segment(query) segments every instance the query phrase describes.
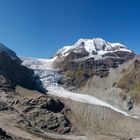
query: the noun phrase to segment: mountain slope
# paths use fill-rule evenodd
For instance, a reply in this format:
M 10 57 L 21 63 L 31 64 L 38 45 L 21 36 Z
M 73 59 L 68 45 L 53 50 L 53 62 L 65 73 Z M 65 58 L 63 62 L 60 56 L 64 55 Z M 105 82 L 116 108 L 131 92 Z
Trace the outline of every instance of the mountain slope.
M 43 87 L 48 90 L 48 94 L 61 97 L 64 101 L 66 105 L 70 107 L 77 121 L 78 126 L 83 130 L 82 132 L 90 139 L 92 140 L 96 134 L 99 135 L 109 136 L 113 135 L 119 139 L 130 139 L 135 137 L 140 134 L 139 129 L 139 118 L 140 114 L 139 105 L 133 104 L 133 103 L 129 95 L 123 88 L 119 87 L 119 83 L 127 73 L 129 73 L 131 67 L 134 63 L 135 55 L 133 52 L 123 45 L 119 43 L 110 43 L 102 39 L 96 38 L 98 39 L 84 39 L 80 40 L 72 46 L 67 46 L 59 50 L 55 53 L 51 59 L 43 59 L 23 58 L 23 64 L 28 67 L 34 69 L 35 74 L 39 76 L 41 82 Z
M 134 59 L 134 60 L 133 64 L 129 67 L 129 71 L 128 69 L 124 69 L 124 76 L 117 82 L 116 86 L 124 90 L 127 95 L 129 95 L 131 100 L 134 100 L 132 101 L 136 104 L 140 103 L 139 98 L 140 100 L 140 93 L 139 95 L 140 91 L 140 60 L 138 56 Z
M 4 46 L 5 45 L 0 44 L 0 70 L 1 84 L 1 88 L 7 87 L 8 86 L 12 88 L 13 88 L 17 85 L 20 85 L 24 87 L 33 89 L 37 89 L 37 86 L 35 80 L 33 80 L 34 73 L 33 70 L 30 69 L 22 65 L 21 61 L 19 57 L 17 57 L 16 53 Z
M 58 50 L 54 56 L 55 61 L 54 62 L 54 68 L 58 69 L 62 74 L 63 76 L 61 83 L 63 83 L 66 88 L 74 89 L 83 88 L 87 81 L 92 77 L 96 75 L 97 76 L 102 77 L 100 78 L 107 77 L 109 74 L 110 68 L 116 69 L 119 66 L 135 57 L 135 54 L 125 46 L 119 43 L 110 43 L 100 38 L 97 38 L 93 39 L 81 39 L 76 42 L 73 46 L 65 47 L 59 50 Z
M 70 107 L 76 118 L 78 125 L 81 129 L 85 128 L 84 133 L 88 138 L 92 140 L 96 133 L 98 133 L 97 137 L 102 134 L 102 135 L 106 135 L 108 136 L 112 135 L 122 138 L 130 138 L 134 137 L 140 132 L 135 133 L 136 128 L 131 126 L 135 125 L 135 120 L 137 124 L 137 128 L 139 125 L 138 120 L 133 119 L 133 117 L 124 117 L 127 116 L 132 116 L 128 113 L 124 112 L 100 100 L 99 99 L 95 100 L 96 99 L 93 95 L 91 96 L 71 92 L 63 89 L 58 83 L 54 85 L 53 77 L 51 76 L 55 76 L 48 73 L 50 72 L 47 66 L 50 66 L 50 64 L 46 63 L 47 64 L 44 73 L 44 77 L 39 77 L 43 79 L 42 80 L 44 87 L 47 87 L 48 91 L 48 94 L 57 96 L 65 98 L 64 99 L 64 101 L 66 105 Z M 34 60 L 33 58 L 32 61 L 28 62 L 28 59 L 27 58 L 24 64 L 33 65 L 29 62 L 31 62 L 35 61 Z M 37 65 L 36 66 L 34 70 L 39 73 L 39 72 Z M 50 79 L 49 81 L 45 80 L 46 78 Z M 41 66 L 39 62 L 39 66 L 41 69 Z M 47 59 L 42 61 L 43 63 L 43 61 L 47 61 Z M 51 61 L 49 60 L 48 60 L 49 63 Z M 122 129 L 125 127 L 125 130 Z M 41 59 L 37 60 L 40 61 L 40 60 Z M 43 66 L 44 68 L 44 63 Z M 52 67 L 51 70 L 52 72 Z M 123 122 L 128 122 L 126 123 Z

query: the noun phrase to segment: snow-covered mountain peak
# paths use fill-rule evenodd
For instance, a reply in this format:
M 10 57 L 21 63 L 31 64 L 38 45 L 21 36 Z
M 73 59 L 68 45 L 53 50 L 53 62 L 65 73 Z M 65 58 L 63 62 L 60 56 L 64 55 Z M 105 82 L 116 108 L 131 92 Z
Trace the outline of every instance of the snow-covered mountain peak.
M 103 48 L 102 47 L 106 44 L 106 41 L 101 38 L 95 38 L 93 39 L 79 39 L 75 44 L 75 46 L 84 46 L 85 48 L 92 47 L 92 50 L 94 48 L 99 50 Z
M 89 56 L 93 56 L 91 57 L 97 56 L 101 56 L 108 53 L 112 53 L 118 51 L 124 51 L 132 53 L 130 52 L 133 52 L 126 47 L 126 46 L 119 43 L 111 43 L 101 38 L 85 39 L 82 38 L 78 40 L 74 45 L 70 46 L 66 46 L 57 51 L 57 53 L 53 56 L 57 56 L 62 57 L 69 55 L 70 52 L 81 53 L 81 52 L 85 52 L 89 54 Z

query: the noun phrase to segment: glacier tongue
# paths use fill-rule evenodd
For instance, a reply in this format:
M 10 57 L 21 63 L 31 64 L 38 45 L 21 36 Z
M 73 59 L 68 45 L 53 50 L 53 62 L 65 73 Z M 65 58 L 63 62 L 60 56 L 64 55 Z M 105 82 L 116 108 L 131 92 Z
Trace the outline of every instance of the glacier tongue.
M 41 78 L 39 79 L 42 83 L 43 84 L 43 88 L 47 89 L 47 87 L 52 86 L 58 86 L 58 82 L 61 77 L 56 70 L 53 69 L 53 63 L 55 60 L 55 58 L 49 59 L 45 59 L 29 58 L 22 58 L 23 62 L 23 65 L 27 66 L 29 68 L 33 69 L 35 73 L 35 75 L 39 76 Z

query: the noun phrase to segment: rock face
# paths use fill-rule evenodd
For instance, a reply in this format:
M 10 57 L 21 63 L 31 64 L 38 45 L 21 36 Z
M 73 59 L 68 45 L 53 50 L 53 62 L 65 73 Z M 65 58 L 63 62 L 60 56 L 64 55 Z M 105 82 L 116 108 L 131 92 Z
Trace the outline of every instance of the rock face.
M 4 102 L 2 101 L 0 101 L 0 111 L 4 111 L 9 109 L 8 105 Z
M 36 129 L 49 132 L 55 132 L 60 134 L 64 134 L 70 132 L 71 130 L 71 125 L 69 120 L 66 116 L 65 111 L 66 113 L 66 109 L 64 105 L 64 104 L 57 99 L 54 99 L 50 97 L 46 96 L 41 96 L 41 97 L 34 99 L 26 100 L 20 103 L 17 104 L 21 106 L 24 108 L 22 115 L 21 113 L 18 119 L 18 122 L 26 128 L 30 127 L 32 129 Z
M 3 140 L 13 140 L 12 137 L 7 135 L 5 131 L 3 131 L 0 127 L 0 139 Z
M 0 89 L 6 89 L 7 87 L 12 88 L 13 88 L 17 85 L 20 85 L 24 87 L 33 89 L 37 89 L 36 86 L 37 86 L 35 80 L 33 79 L 34 71 L 26 67 L 21 64 L 21 61 L 16 55 L 13 51 L 7 48 L 1 44 L 0 45 Z

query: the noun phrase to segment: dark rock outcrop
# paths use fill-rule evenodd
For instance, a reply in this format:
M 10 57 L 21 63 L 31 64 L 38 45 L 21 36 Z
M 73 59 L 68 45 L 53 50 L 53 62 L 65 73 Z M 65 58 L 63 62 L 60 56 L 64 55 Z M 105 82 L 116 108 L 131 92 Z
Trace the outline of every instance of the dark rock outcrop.
M 9 109 L 8 105 L 4 102 L 0 100 L 0 111 L 8 110 Z
M 13 140 L 11 136 L 7 135 L 5 131 L 2 130 L 2 128 L 0 128 L 0 140 Z
M 22 113 L 21 113 L 17 119 L 19 124 L 26 128 L 30 128 L 28 129 L 33 130 L 35 129 L 39 131 L 56 132 L 60 134 L 62 134 L 69 133 L 71 130 L 71 124 L 66 114 L 65 113 L 67 109 L 66 108 L 64 104 L 57 99 L 55 99 L 51 97 L 45 96 L 41 96 L 41 97 L 34 99 L 26 100 L 18 103 L 17 106 L 21 106 L 23 109 Z
M 2 51 L 0 51 L 0 89 L 9 89 L 7 88 L 15 89 L 13 88 L 17 85 L 20 85 L 27 88 L 32 89 L 38 89 L 37 85 L 33 77 L 34 75 L 34 74 L 33 70 L 30 69 L 26 67 L 21 64 L 21 60 L 17 57 L 17 59 L 12 59 L 11 56 L 9 56 L 6 52 Z

